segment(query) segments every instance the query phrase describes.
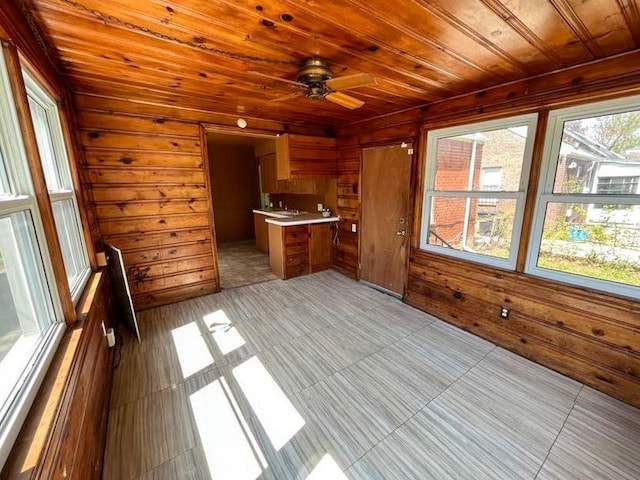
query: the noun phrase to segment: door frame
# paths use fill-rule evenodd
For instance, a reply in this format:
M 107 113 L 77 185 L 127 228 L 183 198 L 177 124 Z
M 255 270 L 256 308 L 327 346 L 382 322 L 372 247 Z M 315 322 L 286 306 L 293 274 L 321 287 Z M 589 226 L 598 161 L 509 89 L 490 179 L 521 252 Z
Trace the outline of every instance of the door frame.
M 407 289 L 411 251 L 415 247 L 414 230 L 414 226 L 416 198 L 416 180 L 420 149 L 423 148 L 421 140 L 422 136 L 417 136 L 401 137 L 377 142 L 365 143 L 360 144 L 359 155 L 359 173 L 358 177 L 359 185 L 358 191 L 359 217 L 360 228 L 358 234 L 358 257 L 357 280 L 375 288 L 373 285 L 368 282 L 361 280 L 362 240 L 362 202 L 364 157 L 363 152 L 364 149 L 380 147 L 387 147 L 405 143 L 412 144 L 413 152 L 411 156 L 409 191 L 409 197 L 406 226 L 407 232 L 407 247 L 403 261 L 405 265 L 405 273 L 402 290 L 401 298 L 403 301 L 406 295 Z
M 211 246 L 215 267 L 216 293 L 221 291 L 220 275 L 217 242 L 217 235 L 215 221 L 210 170 L 207 133 L 215 133 L 227 135 L 240 136 L 255 138 L 277 138 L 282 132 L 276 131 L 246 128 L 240 131 L 238 127 L 201 123 L 200 126 L 200 137 L 202 157 L 202 163 L 204 171 L 205 183 L 205 187 L 207 192 L 208 210 L 208 214 L 211 219 L 210 229 L 211 237 Z

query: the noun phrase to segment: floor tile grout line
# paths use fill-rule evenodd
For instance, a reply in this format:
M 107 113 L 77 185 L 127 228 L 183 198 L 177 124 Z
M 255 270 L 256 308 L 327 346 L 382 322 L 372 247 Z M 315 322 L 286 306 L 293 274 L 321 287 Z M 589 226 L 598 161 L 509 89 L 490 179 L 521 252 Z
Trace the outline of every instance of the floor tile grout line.
M 541 471 L 548 460 L 549 456 L 559 437 L 565 428 L 566 424 L 570 417 L 577 404 L 578 399 L 585 386 L 583 383 L 574 398 L 572 406 L 565 418 L 562 425 L 552 443 L 549 448 L 545 457 L 537 471 L 535 476 L 533 480 L 538 479 Z
M 171 384 L 157 390 L 148 392 L 142 395 L 111 407 L 109 411 L 116 410 L 140 400 L 187 383 L 190 380 L 196 377 L 221 368 L 227 367 L 236 362 L 228 362 L 223 364 L 215 365 L 205 368 L 198 372 L 177 382 L 172 382 Z M 298 394 L 334 375 L 348 368 L 358 362 L 400 341 L 417 332 L 422 330 L 436 321 L 434 320 L 427 325 L 421 328 L 409 333 L 390 344 L 383 347 L 334 372 L 330 375 L 320 380 L 297 392 L 292 392 L 288 397 Z M 318 330 L 314 330 L 295 337 L 290 338 L 281 343 L 279 342 L 269 346 L 268 348 L 254 352 L 247 353 L 245 357 L 256 356 L 272 350 L 276 347 L 288 344 L 292 341 L 311 334 Z M 141 352 L 141 354 L 146 354 L 151 351 L 169 348 L 166 346 L 156 347 Z M 327 328 L 338 324 L 338 322 L 330 324 L 322 328 Z M 238 362 L 245 361 L 244 357 L 235 360 Z M 131 358 L 130 352 L 126 355 Z
M 330 375 L 315 382 L 311 384 L 303 389 L 296 392 L 292 392 L 292 395 L 298 395 L 303 392 L 307 390 L 338 373 L 342 372 L 352 366 L 380 352 L 385 349 L 390 347 L 400 342 L 410 336 L 426 328 L 436 321 L 434 320 L 427 325 L 414 331 L 410 332 L 394 341 L 393 342 L 383 346 L 376 350 L 364 356 L 356 361 L 345 366 L 337 370 Z
M 493 343 L 493 348 L 484 355 L 476 363 L 472 365 L 441 392 L 421 407 L 412 415 L 382 438 L 374 445 L 372 446 L 353 462 L 342 471 L 346 471 L 354 465 L 374 448 L 417 415 L 445 393 L 470 371 L 483 361 L 484 361 L 486 357 L 499 347 Z

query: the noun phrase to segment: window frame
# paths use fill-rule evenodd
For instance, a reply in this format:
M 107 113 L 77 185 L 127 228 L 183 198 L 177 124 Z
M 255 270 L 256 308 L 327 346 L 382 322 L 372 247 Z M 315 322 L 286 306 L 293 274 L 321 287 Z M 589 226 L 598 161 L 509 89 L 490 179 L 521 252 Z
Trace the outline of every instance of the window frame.
M 426 143 L 423 171 L 424 181 L 422 192 L 422 214 L 418 249 L 432 253 L 440 254 L 489 266 L 510 270 L 515 270 L 524 215 L 524 211 L 538 119 L 538 112 L 506 117 L 429 130 L 425 133 Z M 512 128 L 527 125 L 527 135 L 525 142 L 518 191 L 503 191 L 435 190 L 437 163 L 437 145 L 439 139 Z M 513 199 L 516 203 L 508 259 L 478 253 L 458 250 L 428 243 L 428 233 L 430 229 L 431 211 L 433 198 L 440 197 L 469 199 Z
M 41 331 L 42 336 L 38 341 L 17 381 L 12 388 L 9 402 L 6 406 L 4 417 L 0 419 L 0 469 L 5 462 L 13 446 L 45 375 L 64 333 L 66 327 L 60 295 L 56 287 L 54 271 L 33 183 L 29 169 L 29 164 L 13 95 L 15 84 L 10 81 L 5 54 L 0 48 L 0 147 L 4 156 L 3 161 L 11 193 L 0 196 L 0 216 L 5 217 L 17 212 L 25 212 L 30 216 L 33 235 L 29 237 L 40 261 L 35 275 L 40 278 L 42 290 L 47 294 L 45 300 L 49 326 Z
M 537 266 L 542 241 L 547 205 L 551 203 L 574 204 L 614 204 L 640 206 L 640 194 L 620 194 L 576 193 L 570 194 L 553 192 L 565 122 L 594 117 L 640 110 L 640 96 L 636 95 L 609 100 L 588 103 L 560 109 L 551 110 L 548 115 L 548 121 L 545 133 L 539 182 L 537 187 L 536 198 L 524 268 L 524 273 L 576 287 L 584 287 L 608 293 L 638 299 L 640 295 L 640 287 L 633 286 L 615 282 L 541 267 Z
M 72 300 L 75 306 L 79 300 L 92 272 L 86 241 L 83 232 L 83 225 L 70 165 L 70 160 L 65 143 L 58 104 L 50 94 L 42 87 L 28 70 L 23 67 L 22 72 L 28 100 L 32 100 L 42 107 L 46 115 L 53 156 L 53 167 L 56 172 L 56 178 L 61 188 L 54 190 L 47 185 L 52 211 L 55 211 L 54 204 L 70 201 L 72 205 L 76 228 L 73 229 L 83 252 L 71 259 L 74 263 L 79 260 L 83 265 L 78 276 L 73 284 L 69 284 Z M 63 240 L 60 236 L 60 227 L 55 220 L 57 234 L 62 245 Z M 36 125 L 32 114 L 32 122 L 35 133 Z M 37 148 L 40 152 L 40 144 Z M 68 265 L 65 264 L 65 272 Z M 44 163 L 41 155 L 41 162 Z

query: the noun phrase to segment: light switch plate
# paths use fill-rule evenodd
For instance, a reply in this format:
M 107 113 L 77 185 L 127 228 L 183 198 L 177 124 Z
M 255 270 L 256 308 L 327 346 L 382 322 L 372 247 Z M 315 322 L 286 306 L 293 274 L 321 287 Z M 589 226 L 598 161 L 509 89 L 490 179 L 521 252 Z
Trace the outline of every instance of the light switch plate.
M 351 225 L 351 231 L 354 233 L 356 233 L 356 225 L 357 224 L 353 223 Z

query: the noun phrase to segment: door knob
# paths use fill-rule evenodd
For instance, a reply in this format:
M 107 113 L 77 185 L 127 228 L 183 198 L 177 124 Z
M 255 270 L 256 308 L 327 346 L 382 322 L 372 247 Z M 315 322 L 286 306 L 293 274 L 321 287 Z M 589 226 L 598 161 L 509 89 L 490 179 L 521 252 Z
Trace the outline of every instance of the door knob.
M 406 236 L 406 230 L 402 229 L 404 230 L 400 230 L 396 232 L 396 235 L 399 236 Z

